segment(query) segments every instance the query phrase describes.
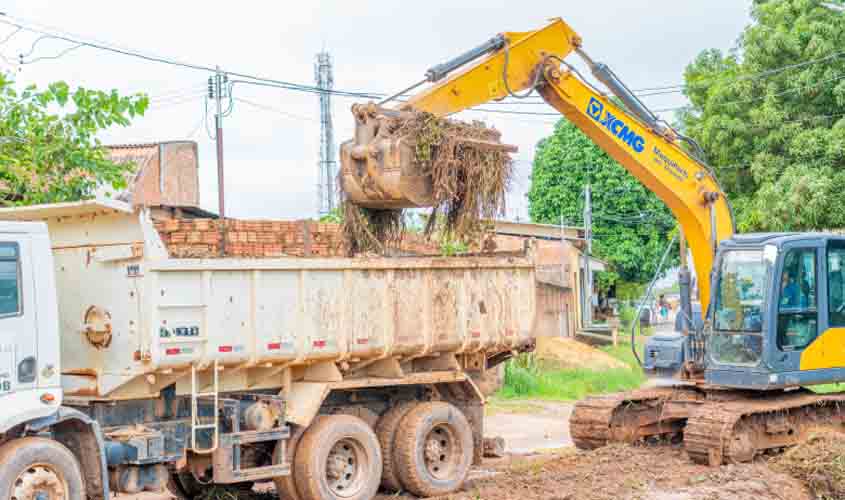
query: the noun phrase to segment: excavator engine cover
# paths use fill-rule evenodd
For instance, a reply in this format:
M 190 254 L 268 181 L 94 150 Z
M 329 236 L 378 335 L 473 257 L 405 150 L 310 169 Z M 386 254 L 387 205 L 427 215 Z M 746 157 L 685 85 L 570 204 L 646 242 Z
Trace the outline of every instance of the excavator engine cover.
M 403 117 L 403 112 L 382 108 L 370 103 L 363 105 L 353 105 L 352 109 L 356 125 L 354 139 L 344 142 L 340 149 L 341 165 L 340 182 L 347 199 L 359 206 L 376 209 L 397 209 L 419 207 L 428 207 L 434 204 L 431 178 L 421 173 L 414 159 L 414 144 L 404 137 L 388 135 L 386 121 Z

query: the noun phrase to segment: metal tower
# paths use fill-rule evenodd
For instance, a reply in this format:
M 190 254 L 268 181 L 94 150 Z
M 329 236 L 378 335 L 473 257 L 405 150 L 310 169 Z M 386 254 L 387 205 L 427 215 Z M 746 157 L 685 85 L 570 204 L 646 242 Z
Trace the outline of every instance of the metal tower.
M 322 216 L 333 210 L 337 205 L 336 201 L 337 195 L 335 191 L 335 180 L 337 175 L 331 105 L 331 92 L 323 92 L 319 94 L 320 111 L 321 135 L 318 168 L 318 213 Z M 318 88 L 328 91 L 333 90 L 333 74 L 331 57 L 328 52 L 322 51 L 316 55 L 314 68 L 315 72 L 315 81 Z

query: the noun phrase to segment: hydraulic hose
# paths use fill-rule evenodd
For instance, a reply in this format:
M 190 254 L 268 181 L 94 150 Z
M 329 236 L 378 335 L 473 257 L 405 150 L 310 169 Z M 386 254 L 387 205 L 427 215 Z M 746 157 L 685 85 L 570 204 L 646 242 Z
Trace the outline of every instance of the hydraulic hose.
M 638 307 L 634 318 L 632 322 L 631 331 L 631 348 L 634 356 L 639 366 L 642 367 L 643 365 L 642 361 L 637 351 L 635 339 L 636 331 L 636 327 L 639 322 L 640 315 L 645 305 L 652 293 L 654 287 L 660 276 L 667 258 L 671 250 L 676 242 L 678 233 L 676 231 L 663 254 L 660 260 L 654 276 L 649 285 L 645 294 Z

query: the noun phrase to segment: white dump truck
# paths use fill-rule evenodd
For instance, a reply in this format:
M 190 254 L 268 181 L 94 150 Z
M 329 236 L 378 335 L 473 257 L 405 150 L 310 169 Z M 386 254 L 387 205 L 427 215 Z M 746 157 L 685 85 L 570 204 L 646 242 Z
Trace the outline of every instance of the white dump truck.
M 0 500 L 109 498 L 109 494 L 168 490 L 181 498 L 192 498 L 210 483 L 250 487 L 254 482 L 274 481 L 281 497 L 300 500 L 371 499 L 380 486 L 427 496 L 449 493 L 461 485 L 471 464 L 481 459 L 484 396 L 476 383 L 485 371 L 530 345 L 535 316 L 535 268 L 529 254 L 456 257 L 197 259 L 171 259 L 147 211 L 137 211 L 119 201 L 96 200 L 0 210 Z

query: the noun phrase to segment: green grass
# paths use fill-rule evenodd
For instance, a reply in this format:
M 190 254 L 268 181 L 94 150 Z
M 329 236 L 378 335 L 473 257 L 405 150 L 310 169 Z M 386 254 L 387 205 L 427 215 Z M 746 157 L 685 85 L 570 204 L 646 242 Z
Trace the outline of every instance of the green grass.
M 576 369 L 562 370 L 542 370 L 532 355 L 523 355 L 516 359 L 509 361 L 506 366 L 504 384 L 496 396 L 502 399 L 535 399 L 568 401 L 577 400 L 589 395 L 629 390 L 639 387 L 646 379 L 636 362 L 630 349 L 630 344 L 623 343 L 616 347 L 605 347 L 600 349 L 627 364 L 626 368 L 599 370 Z
M 832 383 L 828 384 L 823 384 L 819 385 L 809 386 L 807 388 L 818 394 L 823 394 L 841 392 L 845 391 L 845 383 Z

